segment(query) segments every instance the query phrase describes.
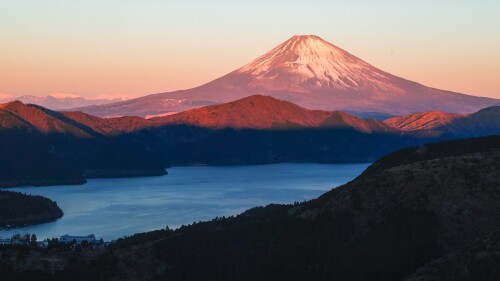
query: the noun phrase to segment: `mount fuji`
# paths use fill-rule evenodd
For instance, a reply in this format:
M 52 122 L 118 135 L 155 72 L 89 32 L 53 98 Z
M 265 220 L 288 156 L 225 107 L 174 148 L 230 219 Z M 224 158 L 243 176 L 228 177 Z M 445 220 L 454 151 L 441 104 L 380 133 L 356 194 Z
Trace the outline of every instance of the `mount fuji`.
M 456 93 L 428 87 L 396 76 L 379 69 L 317 36 L 311 35 L 294 36 L 252 62 L 226 75 L 208 83 L 192 89 L 150 95 L 117 103 L 79 108 L 77 109 L 87 113 L 103 117 L 132 115 L 144 117 L 169 114 L 207 105 L 224 103 L 252 95 L 265 95 L 292 102 L 307 109 L 338 110 L 350 112 L 381 113 L 392 115 L 408 114 L 425 111 L 443 111 L 457 113 L 470 113 L 485 107 L 499 104 L 500 100 Z

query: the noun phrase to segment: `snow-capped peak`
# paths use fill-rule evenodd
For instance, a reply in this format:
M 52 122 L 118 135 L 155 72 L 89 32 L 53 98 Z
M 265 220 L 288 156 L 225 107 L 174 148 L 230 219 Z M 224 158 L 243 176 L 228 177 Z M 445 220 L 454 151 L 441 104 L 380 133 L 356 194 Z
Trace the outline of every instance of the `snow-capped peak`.
M 9 99 L 14 97 L 12 96 L 4 93 L 0 93 L 0 99 Z
M 240 73 L 248 73 L 258 80 L 254 84 L 260 85 L 271 81 L 273 85 L 287 84 L 300 85 L 300 89 L 315 88 L 358 89 L 375 89 L 386 90 L 390 88 L 394 90 L 393 85 L 386 80 L 390 80 L 389 75 L 347 52 L 315 35 L 296 35 L 257 59 L 237 70 Z
M 68 93 L 53 93 L 48 96 L 50 96 L 54 98 L 60 99 L 73 98 L 82 98 L 79 96 L 74 94 Z
M 0 94 L 0 104 L 2 104 L 12 100 L 13 98 L 13 96 L 7 94 L 1 93 Z

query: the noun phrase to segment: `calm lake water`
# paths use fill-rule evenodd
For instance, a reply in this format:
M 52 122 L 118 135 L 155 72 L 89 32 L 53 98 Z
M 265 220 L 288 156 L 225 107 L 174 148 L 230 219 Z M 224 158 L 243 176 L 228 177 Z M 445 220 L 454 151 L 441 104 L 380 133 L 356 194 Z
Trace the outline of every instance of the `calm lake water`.
M 0 230 L 0 237 L 10 237 L 15 231 L 22 232 L 35 233 L 39 239 L 58 237 L 65 234 L 76 235 L 94 234 L 98 237 L 110 240 L 140 232 L 167 227 L 175 228 L 196 221 L 209 220 L 217 216 L 236 215 L 247 209 L 272 203 L 290 203 L 314 198 L 331 189 L 347 182 L 359 175 L 369 164 L 276 164 L 270 165 L 213 167 L 203 166 L 170 168 L 168 176 L 124 179 L 93 179 L 84 185 L 76 186 L 26 187 L 10 189 L 24 193 L 45 196 L 57 202 L 66 215 L 54 222 L 13 230 Z

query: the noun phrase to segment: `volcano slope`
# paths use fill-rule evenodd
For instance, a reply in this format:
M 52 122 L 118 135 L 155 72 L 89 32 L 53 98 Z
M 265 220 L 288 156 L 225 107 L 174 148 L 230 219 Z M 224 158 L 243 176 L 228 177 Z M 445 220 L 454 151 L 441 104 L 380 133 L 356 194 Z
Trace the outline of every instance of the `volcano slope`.
M 291 102 L 307 109 L 338 110 L 365 115 L 369 113 L 382 113 L 392 115 L 410 114 L 417 112 L 437 110 L 456 113 L 470 113 L 489 106 L 498 105 L 500 100 L 489 98 L 472 96 L 433 88 L 390 74 L 366 62 L 317 36 L 311 35 L 295 35 L 251 62 L 223 76 L 205 84 L 191 89 L 149 95 L 121 102 L 80 108 L 78 110 L 100 117 L 133 116 L 151 116 L 183 111 L 208 105 L 225 103 L 257 94 L 270 96 Z

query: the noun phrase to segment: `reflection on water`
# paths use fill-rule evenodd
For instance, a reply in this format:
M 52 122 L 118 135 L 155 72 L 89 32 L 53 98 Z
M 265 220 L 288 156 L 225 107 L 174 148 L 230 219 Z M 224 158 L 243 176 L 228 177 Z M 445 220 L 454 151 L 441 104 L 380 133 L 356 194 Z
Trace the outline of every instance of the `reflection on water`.
M 16 231 L 34 233 L 41 239 L 69 234 L 73 235 L 94 234 L 107 240 L 115 239 L 127 235 L 167 227 L 174 228 L 197 221 L 208 220 L 218 216 L 234 215 L 252 207 L 275 203 L 290 203 L 314 198 L 332 188 L 347 182 L 361 173 L 369 164 L 275 164 L 273 165 L 239 166 L 207 167 L 203 166 L 170 168 L 168 176 L 124 179 L 100 179 L 90 180 L 87 184 L 78 186 L 27 187 L 11 189 L 25 193 L 44 196 L 56 201 L 65 213 L 64 217 L 54 222 L 28 227 Z M 1 237 L 9 237 L 15 230 L 4 230 L 0 232 Z

